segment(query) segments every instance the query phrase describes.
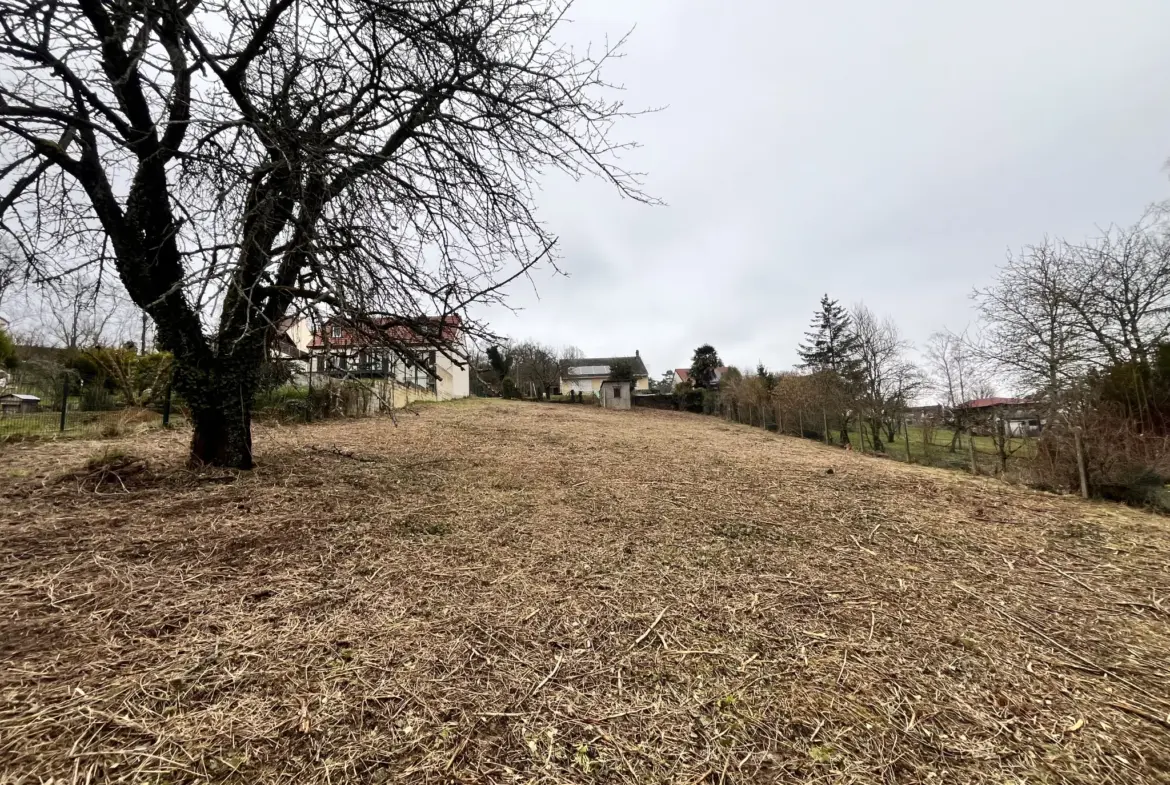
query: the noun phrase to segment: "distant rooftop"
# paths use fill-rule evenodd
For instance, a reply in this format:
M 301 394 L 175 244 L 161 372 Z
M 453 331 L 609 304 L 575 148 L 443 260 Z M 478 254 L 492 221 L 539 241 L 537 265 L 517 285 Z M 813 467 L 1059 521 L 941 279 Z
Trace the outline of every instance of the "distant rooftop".
M 622 357 L 590 358 L 583 358 L 565 361 L 563 365 L 563 373 L 566 378 L 589 378 L 608 377 L 614 364 L 621 361 L 629 362 L 635 377 L 648 376 L 648 371 L 639 353 L 634 356 Z

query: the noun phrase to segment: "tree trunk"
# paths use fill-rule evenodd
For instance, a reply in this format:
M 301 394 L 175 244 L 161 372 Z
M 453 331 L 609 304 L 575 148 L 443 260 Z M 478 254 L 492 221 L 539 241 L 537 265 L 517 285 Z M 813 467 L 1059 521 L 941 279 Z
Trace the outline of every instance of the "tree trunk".
M 241 412 L 238 406 L 225 405 L 222 409 L 200 409 L 192 408 L 191 413 L 194 431 L 190 449 L 190 462 L 194 465 L 207 465 L 248 470 L 254 467 L 250 423 L 250 403 L 246 412 Z
M 190 408 L 193 431 L 190 453 L 190 464 L 242 469 L 250 469 L 254 467 L 251 434 L 251 416 L 256 383 L 263 354 L 262 344 L 254 356 L 217 358 L 210 369 L 189 367 L 180 362 L 176 364 L 176 384 Z

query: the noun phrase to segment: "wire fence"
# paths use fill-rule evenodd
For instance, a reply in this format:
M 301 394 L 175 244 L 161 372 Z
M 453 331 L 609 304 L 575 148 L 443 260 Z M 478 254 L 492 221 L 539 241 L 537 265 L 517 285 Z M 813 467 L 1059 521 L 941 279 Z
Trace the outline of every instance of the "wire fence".
M 1000 475 L 1025 469 L 1038 457 L 1039 428 L 1022 428 L 990 415 L 978 428 L 954 429 L 933 421 L 915 422 L 899 421 L 876 428 L 867 421 L 859 425 L 855 416 L 849 417 L 843 433 L 841 416 L 827 411 L 796 411 L 782 412 L 772 407 L 725 405 L 716 393 L 710 393 L 698 405 L 683 408 L 676 400 L 674 406 L 721 417 L 725 419 L 864 453 L 922 465 L 962 470 L 979 474 Z M 1009 435 L 1010 426 L 1018 429 Z
M 8 385 L 0 388 L 0 440 L 58 436 L 113 437 L 139 426 L 152 426 L 166 427 L 180 423 L 185 419 L 180 408 L 175 406 L 169 385 L 160 402 L 144 407 L 127 406 L 113 394 L 95 385 L 83 386 L 65 379 L 49 387 L 19 386 Z

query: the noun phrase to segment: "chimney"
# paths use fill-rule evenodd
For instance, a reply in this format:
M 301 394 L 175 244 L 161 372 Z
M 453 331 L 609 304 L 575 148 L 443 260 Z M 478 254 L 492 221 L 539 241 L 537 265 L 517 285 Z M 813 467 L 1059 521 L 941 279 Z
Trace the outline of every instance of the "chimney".
M 638 350 L 636 349 L 635 355 L 636 357 L 640 357 L 640 350 Z

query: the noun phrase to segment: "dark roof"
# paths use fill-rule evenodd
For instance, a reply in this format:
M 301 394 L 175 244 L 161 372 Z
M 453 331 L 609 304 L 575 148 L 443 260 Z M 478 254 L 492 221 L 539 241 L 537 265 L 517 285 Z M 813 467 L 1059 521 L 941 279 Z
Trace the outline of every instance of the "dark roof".
M 622 357 L 585 358 L 562 361 L 562 374 L 567 378 L 589 378 L 608 377 L 610 373 L 610 366 L 619 361 L 625 361 L 629 363 L 635 377 L 649 375 L 642 359 L 638 354 L 634 356 Z
M 958 405 L 956 408 L 971 409 L 990 408 L 1000 406 L 1017 406 L 1029 403 L 1029 399 L 1023 398 L 995 397 L 975 399 Z

